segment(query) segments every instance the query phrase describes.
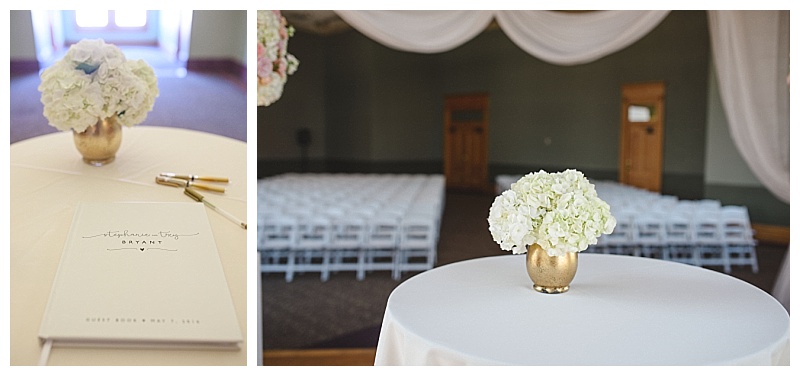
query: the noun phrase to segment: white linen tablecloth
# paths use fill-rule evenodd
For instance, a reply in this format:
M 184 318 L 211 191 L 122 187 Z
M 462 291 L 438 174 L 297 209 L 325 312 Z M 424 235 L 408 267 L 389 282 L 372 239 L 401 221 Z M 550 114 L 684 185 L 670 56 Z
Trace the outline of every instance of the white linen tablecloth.
M 377 349 L 375 365 L 773 365 L 789 363 L 789 316 L 783 307 L 771 296 L 754 286 L 730 276 L 695 266 L 632 256 L 580 254 L 577 274 L 568 292 L 556 296 L 535 292 L 525 269 L 525 255 L 507 255 L 469 260 L 439 267 L 412 277 L 394 290 L 388 300 Z
M 84 163 L 75 148 L 71 132 L 60 132 L 13 143 L 10 150 L 10 365 L 36 365 L 42 348 L 37 334 L 77 203 L 83 201 L 113 202 L 117 201 L 192 202 L 183 189 L 155 184 L 155 176 L 162 172 L 202 175 L 226 176 L 231 179 L 224 194 L 199 190 L 211 203 L 246 221 L 246 143 L 217 135 L 182 129 L 147 126 L 124 128 L 122 144 L 115 161 L 105 166 L 95 168 Z M 247 360 L 246 331 L 246 231 L 214 211 L 206 209 L 244 339 L 239 351 L 118 349 L 106 348 L 53 348 L 48 364 L 53 365 L 245 365 Z

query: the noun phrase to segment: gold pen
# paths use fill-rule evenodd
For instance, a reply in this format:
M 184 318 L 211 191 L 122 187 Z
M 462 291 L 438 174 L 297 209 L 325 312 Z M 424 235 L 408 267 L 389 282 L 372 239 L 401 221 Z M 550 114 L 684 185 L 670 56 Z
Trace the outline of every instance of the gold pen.
M 178 178 L 174 178 L 163 176 L 157 176 L 156 181 L 158 184 L 167 185 L 178 187 L 188 187 L 192 186 L 201 189 L 222 193 L 226 192 L 224 188 L 215 186 L 186 180 Z
M 183 180 L 192 181 L 199 180 L 206 181 L 221 182 L 228 183 L 229 179 L 226 177 L 201 176 L 187 174 L 183 175 L 167 172 L 161 172 L 160 176 L 183 179 Z
M 196 201 L 201 202 L 208 207 L 213 210 L 220 214 L 226 218 L 237 224 L 244 229 L 247 229 L 247 226 L 245 222 L 241 221 L 226 211 L 222 209 L 215 206 L 206 200 L 205 201 L 204 197 L 197 192 L 192 189 L 187 187 L 184 191 L 185 194 L 190 197 Z

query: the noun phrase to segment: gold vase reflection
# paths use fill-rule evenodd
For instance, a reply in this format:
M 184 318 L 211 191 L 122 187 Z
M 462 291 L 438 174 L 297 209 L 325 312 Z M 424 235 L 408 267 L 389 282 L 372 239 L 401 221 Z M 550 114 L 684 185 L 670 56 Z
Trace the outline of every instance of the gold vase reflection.
M 120 149 L 122 134 L 121 126 L 114 116 L 107 118 L 98 120 L 98 122 L 80 133 L 73 131 L 75 146 L 83 158 L 83 161 L 92 166 L 103 166 L 115 160 L 116 152 Z
M 563 256 L 549 256 L 546 250 L 537 244 L 528 246 L 526 258 L 526 265 L 528 274 L 532 281 L 534 290 L 540 292 L 553 294 L 567 292 L 577 270 L 577 252 L 568 252 Z

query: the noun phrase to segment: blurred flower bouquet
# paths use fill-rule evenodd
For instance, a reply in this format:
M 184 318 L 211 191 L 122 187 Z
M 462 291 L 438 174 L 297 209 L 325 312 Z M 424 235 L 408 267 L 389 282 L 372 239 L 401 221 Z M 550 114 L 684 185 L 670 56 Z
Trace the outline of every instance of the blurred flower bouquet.
M 64 57 L 52 66 L 44 70 L 38 90 L 42 93 L 41 101 L 44 105 L 44 115 L 51 125 L 62 131 L 71 130 L 80 133 L 104 118 L 115 117 L 121 125 L 132 126 L 142 122 L 152 108 L 159 93 L 156 77 L 152 68 L 142 60 L 127 60 L 119 48 L 100 39 L 94 40 L 83 40 L 71 46 Z
M 258 106 L 268 106 L 276 101 L 281 97 L 288 75 L 292 75 L 297 70 L 299 62 L 295 57 L 287 52 L 288 40 L 294 33 L 294 28 L 287 25 L 286 19 L 282 17 L 280 11 L 274 10 L 258 10 L 257 15 L 257 39 L 258 43 L 257 58 L 258 89 L 257 102 Z
M 569 252 L 580 252 L 597 243 L 597 238 L 602 234 L 610 234 L 616 225 L 616 219 L 611 215 L 609 205 L 598 197 L 593 185 L 580 172 L 573 169 L 558 173 L 549 173 L 541 171 L 524 176 L 496 198 L 490 209 L 488 220 L 490 233 L 502 249 L 517 254 L 526 253 L 528 245 L 536 243 L 548 252 L 548 256 L 562 256 Z

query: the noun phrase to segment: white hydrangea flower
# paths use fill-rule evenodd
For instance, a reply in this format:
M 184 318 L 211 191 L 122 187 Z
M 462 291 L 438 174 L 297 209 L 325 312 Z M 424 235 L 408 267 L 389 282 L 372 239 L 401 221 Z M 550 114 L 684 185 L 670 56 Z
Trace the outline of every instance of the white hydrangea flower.
M 616 224 L 616 220 L 611 214 L 609 205 L 598 197 L 594 187 L 581 172 L 571 169 L 558 173 L 549 173 L 542 171 L 525 175 L 495 199 L 490 209 L 488 220 L 490 233 L 503 250 L 518 254 L 527 252 L 527 246 L 536 243 L 546 250 L 550 256 L 564 255 L 568 252 L 580 252 L 597 243 L 597 238 L 603 234 L 611 234 Z
M 142 60 L 128 61 L 120 49 L 99 39 L 94 40 L 83 40 L 71 46 L 64 57 L 42 73 L 39 89 L 44 107 L 43 113 L 51 125 L 62 131 L 71 130 L 81 132 L 101 119 L 116 116 L 122 125 L 131 126 L 142 122 L 152 108 L 159 93 L 155 74 L 152 68 Z

